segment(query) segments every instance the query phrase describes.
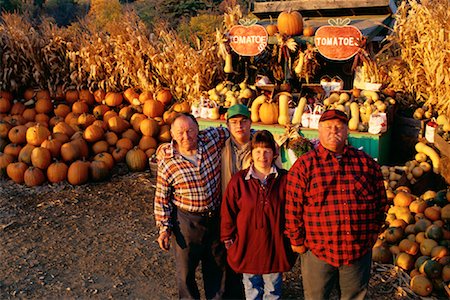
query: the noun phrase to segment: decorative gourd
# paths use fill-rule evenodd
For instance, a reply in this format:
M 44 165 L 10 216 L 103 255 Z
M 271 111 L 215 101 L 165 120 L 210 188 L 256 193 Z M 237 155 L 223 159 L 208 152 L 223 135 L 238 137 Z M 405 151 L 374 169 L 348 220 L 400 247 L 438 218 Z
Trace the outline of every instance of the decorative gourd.
M 268 100 L 267 96 L 265 96 L 264 94 L 255 98 L 252 103 L 251 108 L 251 118 L 252 122 L 259 122 L 260 120 L 259 112 L 260 106 Z
M 147 155 L 140 149 L 138 147 L 134 147 L 134 148 L 128 151 L 126 155 L 126 163 L 128 167 L 131 171 L 142 171 L 146 169 L 147 165 Z
M 289 101 L 292 97 L 293 96 L 289 93 L 285 92 L 282 92 L 278 94 L 279 109 L 278 123 L 282 125 L 286 125 L 290 123 L 289 108 Z
M 6 172 L 9 178 L 15 182 L 20 184 L 24 182 L 24 174 L 27 169 L 28 169 L 28 165 L 23 162 L 14 162 L 16 163 L 11 163 L 7 165 L 6 170 Z M 0 168 L 1 170 L 1 165 Z
M 41 147 L 37 147 L 31 151 L 31 162 L 33 166 L 42 170 L 46 169 L 51 163 L 52 161 L 52 156 L 49 150 L 45 148 Z
M 263 123 L 267 125 L 276 124 L 278 121 L 278 117 L 279 113 L 277 104 L 273 102 L 266 102 L 261 105 L 259 113 L 262 124 Z
M 33 166 L 31 166 L 25 171 L 24 176 L 24 184 L 30 187 L 42 185 L 45 181 L 46 179 L 45 175 L 42 170 Z
M 40 146 L 44 140 L 45 141 L 51 134 L 50 131 L 44 126 L 38 124 L 34 126 L 27 129 L 26 134 L 26 142 L 35 146 Z
M 89 167 L 90 163 L 85 161 L 77 160 L 70 165 L 68 169 L 67 178 L 68 182 L 73 185 L 79 185 L 83 184 L 87 182 L 89 178 Z
M 152 99 L 150 100 L 145 101 L 143 108 L 143 113 L 148 117 L 154 118 L 155 117 L 162 117 L 162 116 L 164 112 L 164 105 L 160 102 Z
M 46 172 L 47 174 L 47 180 L 52 183 L 58 183 L 66 180 L 67 179 L 68 167 L 65 163 L 58 161 L 56 161 L 49 165 Z
M 292 120 L 292 124 L 296 125 L 301 123 L 302 116 L 304 112 L 304 111 L 307 101 L 306 97 L 301 97 L 299 100 L 299 102 L 297 108 L 294 113 Z
M 422 142 L 418 142 L 415 146 L 415 148 L 417 152 L 421 152 L 427 155 L 431 159 L 433 167 L 433 171 L 436 173 L 438 173 L 439 172 L 440 158 L 437 152 L 432 148 L 428 146 Z
M 377 92 L 375 91 L 366 90 L 362 90 L 360 94 L 360 95 L 364 97 L 369 98 L 375 102 L 375 101 L 379 100 L 379 96 Z
M 359 122 L 359 107 L 358 103 L 354 102 L 353 102 L 350 104 L 351 118 L 348 123 L 348 126 L 349 130 L 358 130 Z
M 284 11 L 280 13 L 277 19 L 277 23 L 278 31 L 282 34 L 284 34 L 290 36 L 300 35 L 303 31 L 303 19 L 301 14 L 297 11 L 292 11 L 288 10 L 290 11 Z
M 224 72 L 228 74 L 233 73 L 234 69 L 233 71 L 232 59 L 232 55 L 231 53 L 227 53 L 225 59 Z
M 94 181 L 99 182 L 97 181 L 102 181 L 109 177 L 110 173 L 110 170 L 105 162 L 100 160 L 95 160 L 90 163 L 89 168 L 89 172 L 90 178 Z

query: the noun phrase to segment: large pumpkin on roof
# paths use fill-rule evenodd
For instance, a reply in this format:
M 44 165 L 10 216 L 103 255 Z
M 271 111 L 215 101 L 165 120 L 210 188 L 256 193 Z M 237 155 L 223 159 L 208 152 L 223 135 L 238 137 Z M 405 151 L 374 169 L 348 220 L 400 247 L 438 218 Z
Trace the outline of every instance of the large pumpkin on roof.
M 290 11 L 284 11 L 280 13 L 277 19 L 277 25 L 279 33 L 291 36 L 299 35 L 302 34 L 303 30 L 303 19 L 301 14 L 297 11 L 292 11 L 288 10 Z

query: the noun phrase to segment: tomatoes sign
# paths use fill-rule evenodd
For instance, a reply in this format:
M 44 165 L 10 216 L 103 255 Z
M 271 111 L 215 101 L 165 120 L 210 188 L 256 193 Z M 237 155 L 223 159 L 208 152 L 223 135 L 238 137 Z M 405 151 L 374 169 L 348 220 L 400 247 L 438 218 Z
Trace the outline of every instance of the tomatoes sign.
M 268 41 L 268 34 L 266 30 L 263 26 L 254 24 L 250 26 L 239 25 L 233 26 L 229 32 L 229 39 L 231 48 L 238 54 L 242 56 L 255 56 L 259 54 L 266 48 Z
M 359 44 L 362 38 L 362 32 L 356 27 L 347 25 L 343 26 L 327 26 L 329 25 L 321 27 L 316 31 L 314 41 L 319 53 L 325 57 L 332 60 L 347 60 L 356 54 L 359 50 Z

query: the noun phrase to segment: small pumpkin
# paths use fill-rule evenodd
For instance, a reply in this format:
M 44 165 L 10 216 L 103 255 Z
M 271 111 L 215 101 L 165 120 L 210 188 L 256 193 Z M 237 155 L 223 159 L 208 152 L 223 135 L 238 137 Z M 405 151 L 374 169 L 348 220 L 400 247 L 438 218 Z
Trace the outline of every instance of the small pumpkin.
M 134 148 L 128 151 L 126 155 L 126 163 L 128 167 L 131 171 L 143 171 L 146 169 L 147 165 L 147 155 L 142 150 L 137 147 L 134 147 Z
M 29 165 L 31 164 L 31 154 L 34 148 L 36 148 L 36 146 L 30 144 L 26 144 L 21 150 L 18 157 L 18 161 L 23 162 Z
M 95 91 L 94 90 L 93 96 L 94 94 L 94 98 L 97 103 L 102 103 L 103 100 L 105 100 L 106 92 L 104 90 L 100 89 L 99 89 Z
M 48 128 L 49 124 L 50 117 L 46 114 L 44 113 L 37 113 L 35 117 L 35 122 L 40 124 Z
M 3 153 L 4 152 L 0 152 L 0 176 L 4 176 L 7 172 L 7 169 L 8 165 L 12 164 L 14 160 L 14 158 L 12 155 Z
M 259 112 L 259 116 L 262 123 L 269 125 L 278 123 L 278 119 L 279 113 L 278 106 L 276 103 L 272 102 L 264 102 L 260 107 Z
M 27 169 L 28 169 L 28 165 L 22 162 L 14 162 L 16 163 L 11 163 L 7 166 L 6 171 L 7 174 L 9 178 L 15 182 L 20 184 L 24 182 L 24 174 Z
M 82 127 L 80 128 L 86 128 L 94 123 L 96 120 L 95 116 L 89 113 L 82 113 L 78 118 L 78 125 Z
M 114 166 L 115 161 L 113 157 L 110 153 L 104 152 L 102 153 L 100 153 L 94 156 L 93 160 L 96 161 L 102 161 L 106 163 L 106 164 L 110 171 Z
M 66 162 L 71 162 L 81 157 L 80 152 L 80 150 L 77 144 L 73 143 L 73 141 L 65 143 L 61 146 L 61 155 L 62 159 Z
M 114 107 L 119 106 L 121 103 L 122 105 L 123 97 L 121 93 L 109 92 L 108 92 L 105 97 L 105 104 L 109 106 Z
M 157 117 L 162 117 L 162 116 L 164 112 L 164 105 L 160 102 L 156 100 L 152 99 L 150 100 L 145 101 L 143 108 L 143 113 L 147 116 L 152 118 Z
M 90 178 L 94 181 L 99 182 L 97 181 L 102 181 L 109 177 L 110 173 L 110 170 L 105 162 L 100 160 L 95 160 L 90 163 L 89 168 L 89 172 Z
M 133 114 L 130 120 L 130 123 L 135 131 L 140 131 L 140 125 L 143 120 L 147 119 L 147 116 L 143 115 L 145 114 L 138 113 L 134 113 L 136 114 Z
M 68 167 L 65 163 L 58 161 L 56 161 L 49 165 L 46 172 L 48 181 L 52 183 L 58 183 L 66 180 L 67 179 Z
M 26 108 L 24 104 L 24 103 L 17 101 L 18 102 L 14 102 L 11 108 L 10 113 L 12 115 L 22 115 L 23 112 Z
M 26 135 L 28 128 L 24 125 L 17 125 L 19 126 L 15 126 L 9 130 L 8 135 L 8 139 L 9 139 L 11 143 L 22 144 L 26 143 Z
M 131 139 L 127 138 L 122 138 L 118 140 L 116 144 L 116 147 L 118 147 L 129 150 L 133 148 L 133 143 Z
M 106 111 L 103 116 L 103 121 L 107 123 L 108 123 L 109 119 L 113 118 L 114 117 L 119 115 L 114 111 L 112 110 L 109 111 Z
M 53 111 L 53 104 L 50 98 L 42 98 L 38 100 L 37 101 L 35 104 L 35 109 L 38 114 L 41 113 L 47 114 Z
M 4 153 L 12 155 L 15 159 L 17 158 L 22 148 L 22 146 L 18 144 L 13 143 L 9 143 L 11 144 L 6 145 L 4 149 L 3 150 Z
M 108 127 L 107 123 L 102 120 L 96 120 L 91 124 L 94 125 L 95 125 L 101 128 L 105 131 L 109 128 Z
M 139 105 L 140 103 L 139 99 L 139 95 L 134 88 L 129 88 L 125 90 L 123 95 L 125 100 L 129 103 L 135 105 Z
M 284 11 L 280 13 L 277 19 L 277 26 L 280 33 L 283 34 L 290 36 L 294 36 L 299 35 L 303 32 L 303 19 L 301 14 L 297 11 L 292 11 L 288 10 L 290 11 Z
M 67 179 L 70 184 L 75 185 L 79 185 L 83 184 L 87 182 L 89 178 L 89 167 L 90 163 L 86 161 L 78 160 L 69 165 Z
M 110 107 L 104 104 L 100 104 L 100 105 L 95 106 L 93 110 L 93 115 L 98 119 L 104 118 L 103 117 L 106 112 L 111 110 Z
M 85 129 L 83 133 L 83 137 L 86 141 L 91 142 L 96 142 L 102 139 L 104 135 L 104 132 L 102 128 L 96 125 L 90 125 Z
M 79 114 L 74 112 L 71 112 L 64 118 L 64 122 L 71 126 L 73 128 L 77 127 L 78 123 L 78 120 Z
M 170 89 L 166 88 L 161 88 L 156 94 L 156 100 L 160 102 L 165 106 L 171 105 L 173 97 L 170 91 Z
M 111 131 L 107 131 L 104 136 L 107 143 L 111 146 L 113 146 L 117 144 L 118 138 L 117 134 Z
M 26 134 L 26 139 L 27 143 L 37 146 L 40 146 L 44 140 L 45 140 L 51 135 L 50 131 L 46 127 L 39 124 L 36 125 L 31 127 L 27 129 Z
M 37 90 L 36 93 L 35 97 L 37 101 L 42 100 L 51 100 L 51 98 L 49 90 L 43 89 L 41 90 Z
M 270 24 L 266 26 L 266 30 L 269 36 L 273 36 L 279 32 L 277 25 L 273 24 Z
M 159 130 L 159 126 L 157 122 L 157 121 L 152 118 L 148 118 L 140 122 L 140 129 L 141 133 L 145 136 L 155 136 L 158 134 Z
M 65 94 L 65 99 L 67 103 L 71 104 L 79 100 L 79 95 L 78 91 L 74 89 L 69 89 L 71 90 L 67 90 Z
M 119 110 L 119 116 L 125 120 L 129 121 L 130 120 L 132 115 L 134 114 L 134 110 L 132 106 L 125 106 Z
M 96 154 L 108 151 L 109 145 L 105 140 L 101 140 L 96 142 L 92 145 L 92 151 L 95 155 Z
M 172 138 L 170 130 L 170 125 L 161 125 L 160 128 L 158 136 L 158 140 L 161 142 L 169 142 L 173 139 Z
M 8 98 L 10 97 L 5 97 L 2 95 L 0 95 L 0 113 L 9 113 L 12 106 L 12 99 Z
M 144 151 L 151 148 L 156 148 L 157 146 L 157 142 L 155 138 L 151 136 L 142 136 L 139 142 L 139 148 Z
M 30 187 L 42 185 L 45 181 L 46 179 L 45 175 L 42 170 L 33 166 L 31 166 L 25 171 L 24 176 L 24 184 Z
M 140 134 L 139 134 L 134 130 L 131 128 L 128 129 L 122 133 L 122 138 L 126 138 L 130 139 L 133 143 L 133 145 L 137 145 L 139 142 L 140 138 Z
M 89 105 L 94 105 L 95 101 L 94 95 L 88 90 L 87 89 L 83 89 L 79 91 L 79 100 L 83 102 L 84 102 Z
M 70 137 L 75 133 L 75 129 L 65 122 L 60 122 L 56 124 L 53 129 L 53 133 L 61 133 L 69 137 Z
M 153 97 L 153 93 L 149 91 L 144 91 L 139 95 L 139 99 L 138 99 L 141 104 L 144 104 L 147 100 L 151 100 L 155 99 Z
M 61 142 L 61 144 L 65 143 L 70 141 L 70 139 L 66 134 L 62 133 L 54 133 L 56 132 L 52 133 L 52 137 L 57 140 Z
M 121 133 L 123 132 L 130 127 L 130 126 L 129 122 L 123 119 L 119 116 L 115 116 L 111 118 L 110 117 L 107 122 L 109 130 L 110 130 L 117 133 Z
M 33 99 L 35 97 L 36 93 L 36 91 L 32 88 L 26 88 L 25 92 L 24 90 L 23 98 L 28 101 L 29 100 Z
M 4 138 L 8 137 L 8 133 L 9 131 L 12 127 L 12 125 L 8 122 L 2 120 L 1 122 L 0 120 L 0 138 Z
M 72 112 L 76 113 L 77 114 L 81 114 L 89 112 L 89 107 L 87 103 L 82 101 L 77 101 L 72 104 Z
M 37 113 L 35 109 L 33 108 L 27 108 L 23 111 L 22 116 L 26 122 L 33 121 L 35 120 L 35 117 Z
M 116 147 L 112 153 L 112 155 L 115 161 L 118 162 L 122 162 L 125 158 L 128 151 L 128 149 L 124 149 L 119 147 Z
M 52 156 L 49 150 L 45 148 L 41 147 L 37 147 L 31 151 L 31 162 L 33 166 L 42 170 L 44 170 L 51 164 L 52 160 Z
M 42 142 L 41 147 L 49 150 L 53 158 L 59 157 L 62 144 L 62 142 L 57 139 L 56 139 L 51 136 L 49 136 L 46 140 Z

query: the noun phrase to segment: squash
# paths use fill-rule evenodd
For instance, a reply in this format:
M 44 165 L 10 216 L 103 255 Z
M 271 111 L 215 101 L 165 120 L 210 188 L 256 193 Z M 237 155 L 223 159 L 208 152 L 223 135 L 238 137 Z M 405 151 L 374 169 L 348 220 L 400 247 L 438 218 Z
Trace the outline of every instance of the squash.
M 291 122 L 295 125 L 301 123 L 302 116 L 304 112 L 304 111 L 307 101 L 306 97 L 301 97 L 299 100 L 299 102 L 296 110 L 295 111 Z
M 276 103 L 272 102 L 264 102 L 260 107 L 259 113 L 260 117 L 262 123 L 268 125 L 276 124 L 278 119 L 279 112 L 278 111 L 278 106 Z
M 360 112 L 358 103 L 354 102 L 350 103 L 351 118 L 348 123 L 348 126 L 349 130 L 358 130 L 359 122 L 359 112 Z
M 379 96 L 377 92 L 368 90 L 365 90 L 361 91 L 361 96 L 368 98 L 369 98 L 373 101 L 375 102 L 375 101 L 379 100 Z
M 260 106 L 268 100 L 267 96 L 266 96 L 263 94 L 254 99 L 251 106 L 251 118 L 252 122 L 258 122 L 260 121 L 259 112 Z
M 231 73 L 233 73 L 232 59 L 232 55 L 231 53 L 227 53 L 225 59 L 225 61 L 224 72 L 228 74 Z
M 433 171 L 436 173 L 438 173 L 439 172 L 440 158 L 437 152 L 432 148 L 428 146 L 424 143 L 422 142 L 418 142 L 415 146 L 415 148 L 417 152 L 421 152 L 427 155 L 431 159 L 433 167 Z
M 279 109 L 278 123 L 281 125 L 286 125 L 290 123 L 289 108 L 289 101 L 292 97 L 293 96 L 289 93 L 285 92 L 282 92 L 278 94 Z

